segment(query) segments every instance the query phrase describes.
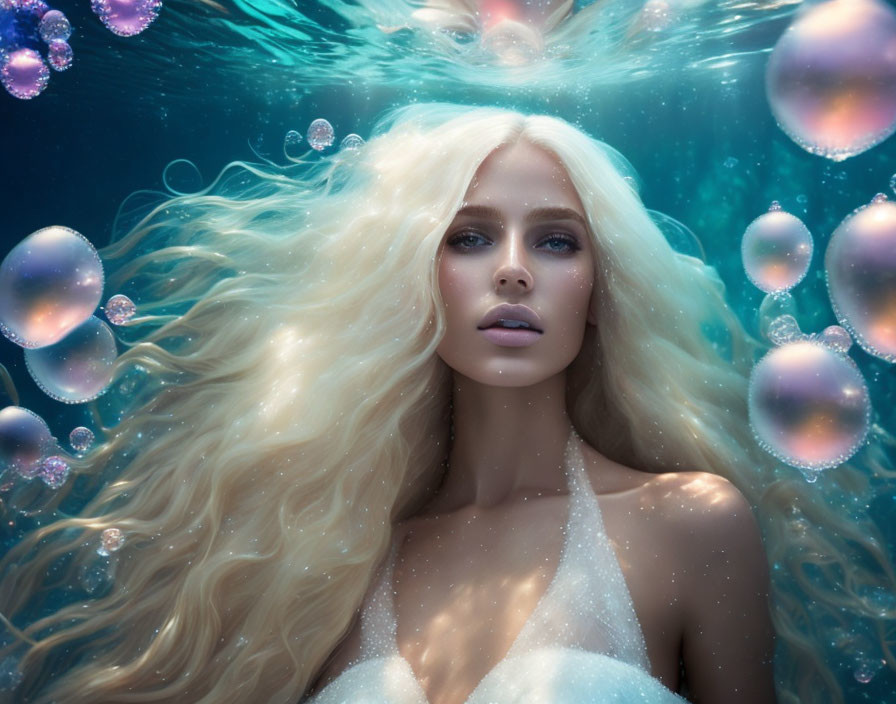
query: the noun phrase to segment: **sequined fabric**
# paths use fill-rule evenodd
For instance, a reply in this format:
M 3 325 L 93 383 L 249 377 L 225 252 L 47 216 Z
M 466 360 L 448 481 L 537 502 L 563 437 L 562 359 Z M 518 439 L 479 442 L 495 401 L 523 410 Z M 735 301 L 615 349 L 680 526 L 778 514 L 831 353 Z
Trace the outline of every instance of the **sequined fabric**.
M 686 702 L 650 675 L 645 643 L 620 566 L 605 532 L 598 502 L 587 477 L 579 437 L 573 432 L 566 447 L 565 466 L 570 495 L 568 520 L 564 532 L 564 545 L 555 576 L 504 659 L 482 679 L 467 700 L 467 704 L 598 704 L 621 704 Z M 362 654 L 343 673 L 310 700 L 307 704 L 429 704 L 408 662 L 401 655 L 397 646 L 392 584 L 392 574 L 398 545 L 394 542 L 390 556 L 378 573 L 373 593 L 361 616 Z

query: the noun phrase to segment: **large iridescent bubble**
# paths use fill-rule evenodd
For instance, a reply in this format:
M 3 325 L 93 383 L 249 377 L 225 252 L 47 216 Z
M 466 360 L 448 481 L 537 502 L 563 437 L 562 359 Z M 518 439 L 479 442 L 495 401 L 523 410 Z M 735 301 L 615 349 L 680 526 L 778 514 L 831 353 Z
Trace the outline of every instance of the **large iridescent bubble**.
M 807 151 L 839 161 L 863 152 L 884 140 L 896 130 L 896 12 L 883 0 L 829 0 L 806 8 L 779 39 L 770 56 L 766 74 L 766 92 L 774 116 L 783 131 Z
M 850 458 L 863 444 L 870 424 L 870 404 L 868 390 L 861 373 L 850 358 L 817 341 L 804 339 L 773 349 L 755 366 L 751 375 L 749 393 L 749 412 L 750 422 L 759 443 L 763 448 L 787 464 L 805 470 L 821 470 L 841 464 Z
M 8 406 L 0 410 L 0 475 L 9 468 L 30 479 L 38 474 L 41 460 L 55 449 L 55 441 L 47 425 L 39 416 L 25 408 L 14 406 Z
M 143 31 L 157 18 L 162 5 L 161 0 L 91 0 L 92 9 L 108 29 L 119 36 L 133 36 Z
M 92 315 L 88 320 L 57 344 L 39 349 L 30 349 L 25 351 L 26 364 L 31 375 L 45 393 L 55 399 L 67 403 L 78 403 L 91 400 L 103 393 L 111 380 L 117 353 L 114 335 L 108 325 Z
M 0 68 L 0 81 L 9 94 L 21 99 L 31 99 L 40 94 L 46 87 L 49 81 L 49 70 L 40 54 L 31 48 L 23 47 L 9 52 L 7 59 Z
M 825 265 L 829 295 L 838 320 L 867 352 L 889 362 L 896 362 L 896 205 L 880 193 L 869 205 L 860 208 L 845 218 L 832 235 L 825 256 Z
M 781 209 L 777 202 L 773 202 L 768 212 L 755 219 L 747 228 L 743 236 L 741 250 L 744 268 L 750 280 L 759 288 L 767 293 L 787 291 L 802 280 L 809 268 L 813 249 L 812 236 L 801 220 Z
M 66 227 L 52 226 L 37 231 L 20 242 L 6 257 L 0 265 L 0 330 L 9 339 L 23 347 L 34 348 L 55 344 L 90 317 L 100 301 L 103 288 L 103 271 L 100 259 L 92 244 L 80 234 Z

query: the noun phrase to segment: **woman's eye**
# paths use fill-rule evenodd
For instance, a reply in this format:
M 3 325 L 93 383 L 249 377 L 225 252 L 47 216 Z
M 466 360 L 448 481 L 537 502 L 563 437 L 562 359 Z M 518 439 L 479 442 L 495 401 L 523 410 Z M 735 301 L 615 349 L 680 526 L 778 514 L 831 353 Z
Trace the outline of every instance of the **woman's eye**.
M 578 242 L 574 238 L 567 235 L 555 234 L 544 239 L 538 246 L 542 247 L 552 252 L 561 253 L 569 253 L 577 251 L 581 248 Z
M 466 231 L 453 235 L 446 243 L 453 248 L 461 250 L 470 250 L 482 245 L 489 245 L 489 240 L 482 235 L 472 231 Z

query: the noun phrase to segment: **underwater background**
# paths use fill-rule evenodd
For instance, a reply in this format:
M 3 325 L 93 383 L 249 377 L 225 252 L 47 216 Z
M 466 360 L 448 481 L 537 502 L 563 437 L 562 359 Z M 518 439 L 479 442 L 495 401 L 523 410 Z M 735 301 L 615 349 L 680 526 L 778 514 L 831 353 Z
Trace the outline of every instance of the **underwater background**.
M 349 132 L 365 138 L 377 117 L 391 107 L 417 101 L 445 101 L 504 106 L 561 116 L 620 151 L 634 165 L 645 205 L 676 220 L 665 227 L 676 249 L 705 257 L 725 282 L 728 299 L 750 332 L 758 337 L 757 312 L 764 295 L 746 276 L 739 251 L 744 230 L 775 201 L 806 224 L 815 242 L 809 274 L 793 290 L 802 332 L 818 332 L 837 322 L 825 287 L 823 256 L 831 235 L 842 219 L 881 192 L 893 197 L 896 145 L 893 138 L 840 163 L 808 152 L 786 135 L 775 121 L 766 95 L 765 73 L 769 55 L 802 3 L 733 1 L 676 3 L 659 29 L 637 29 L 636 18 L 644 2 L 604 0 L 599 25 L 532 61 L 507 66 L 484 53 L 472 38 L 399 25 L 410 5 L 400 0 L 361 3 L 336 0 L 165 1 L 156 20 L 134 37 L 117 36 L 103 26 L 87 0 L 55 0 L 50 6 L 65 13 L 73 27 L 71 68 L 55 73 L 43 93 L 26 101 L 0 91 L 0 193 L 3 201 L 0 260 L 25 236 L 52 224 L 73 228 L 100 249 L 120 234 L 141 192 L 193 192 L 207 185 L 232 161 L 288 163 L 287 156 L 317 159 L 304 137 L 311 121 L 324 117 L 335 130 L 334 151 Z M 881 643 L 857 626 L 854 639 L 828 644 L 828 661 L 850 702 L 896 702 L 896 669 L 867 664 L 886 658 Z M 0 361 L 14 378 L 19 404 L 39 414 L 62 442 L 74 426 L 91 422 L 84 407 L 50 400 L 29 376 L 20 347 L 0 337 Z M 896 434 L 896 374 L 892 365 L 854 345 L 850 352 L 870 388 L 873 424 Z M 846 510 L 866 514 L 885 538 L 887 553 L 896 555 L 896 485 L 880 479 L 871 502 L 855 507 L 847 494 L 836 497 Z M 15 542 L 28 521 L 4 507 L 0 550 Z M 884 610 L 896 604 L 896 594 L 874 594 Z M 302 136 L 301 144 L 283 145 L 290 129 Z M 15 401 L 0 387 L 0 407 Z M 896 625 L 884 637 L 890 648 L 896 637 Z M 823 471 L 816 486 L 825 491 Z

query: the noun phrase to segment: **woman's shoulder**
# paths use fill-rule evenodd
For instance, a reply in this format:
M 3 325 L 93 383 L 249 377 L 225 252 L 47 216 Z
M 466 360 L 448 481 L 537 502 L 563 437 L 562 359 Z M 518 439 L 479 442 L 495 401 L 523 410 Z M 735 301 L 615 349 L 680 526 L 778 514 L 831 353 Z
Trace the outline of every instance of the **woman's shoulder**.
M 745 496 L 731 481 L 720 475 L 702 471 L 679 471 L 653 475 L 648 486 L 653 497 L 662 504 L 670 518 L 675 517 L 686 523 L 692 521 L 703 524 L 708 521 L 724 521 L 726 516 L 734 517 L 745 512 L 751 514 L 751 508 Z
M 682 471 L 654 475 L 644 486 L 641 503 L 650 507 L 659 520 L 654 522 L 656 528 L 660 528 L 665 544 L 676 547 L 674 551 L 681 566 L 685 568 L 685 574 L 705 576 L 716 569 L 724 570 L 734 559 L 741 567 L 752 565 L 758 577 L 764 572 L 765 556 L 757 520 L 749 501 L 733 483 L 721 475 L 700 471 Z
M 608 505 L 616 501 L 628 516 L 636 509 L 639 514 L 654 517 L 653 525 L 661 526 L 664 534 L 677 542 L 684 538 L 691 540 L 698 536 L 705 536 L 704 542 L 711 543 L 713 535 L 718 543 L 746 529 L 755 533 L 755 520 L 749 501 L 733 483 L 721 475 L 703 471 L 679 471 L 656 473 L 639 470 L 610 460 L 595 451 L 586 452 L 586 463 L 594 491 Z

